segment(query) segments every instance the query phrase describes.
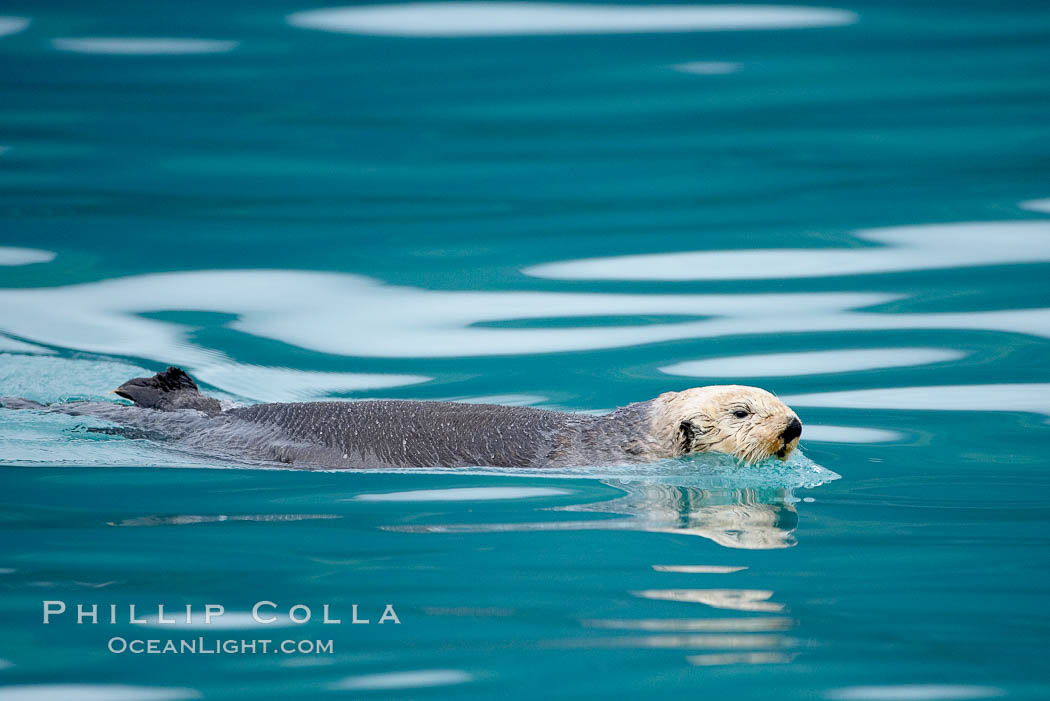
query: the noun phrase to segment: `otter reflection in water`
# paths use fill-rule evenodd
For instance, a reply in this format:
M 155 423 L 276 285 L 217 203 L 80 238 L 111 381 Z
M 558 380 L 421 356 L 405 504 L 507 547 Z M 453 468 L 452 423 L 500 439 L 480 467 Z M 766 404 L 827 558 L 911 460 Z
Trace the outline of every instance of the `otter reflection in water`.
M 795 545 L 794 531 L 799 523 L 792 493 L 788 488 L 733 488 L 708 489 L 655 483 L 613 484 L 627 491 L 625 496 L 615 500 L 571 507 L 579 511 L 630 514 L 633 524 L 624 526 L 631 529 L 699 536 L 709 539 L 725 547 L 757 550 L 787 548 Z
M 793 534 L 798 522 L 792 491 L 788 488 L 700 488 L 652 482 L 602 480 L 607 484 L 623 491 L 623 495 L 612 500 L 561 507 L 560 511 L 618 514 L 623 518 L 601 518 L 518 523 L 387 526 L 387 530 L 444 533 L 570 530 L 629 530 L 699 536 L 728 548 L 761 550 L 787 548 L 797 544 Z

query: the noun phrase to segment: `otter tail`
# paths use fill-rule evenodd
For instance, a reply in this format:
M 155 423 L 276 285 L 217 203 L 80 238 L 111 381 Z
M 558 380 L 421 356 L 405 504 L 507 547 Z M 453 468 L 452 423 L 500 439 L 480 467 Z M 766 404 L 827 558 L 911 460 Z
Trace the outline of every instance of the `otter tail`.
M 0 407 L 15 410 L 31 409 L 38 410 L 47 408 L 45 405 L 31 400 L 17 397 L 0 397 Z
M 221 413 L 222 409 L 218 400 L 203 395 L 194 381 L 185 371 L 176 367 L 169 367 L 164 371 L 148 378 L 144 377 L 134 378 L 126 382 L 113 392 L 119 396 L 130 400 L 140 407 L 166 411 L 174 411 L 184 409 L 192 409 L 211 414 Z

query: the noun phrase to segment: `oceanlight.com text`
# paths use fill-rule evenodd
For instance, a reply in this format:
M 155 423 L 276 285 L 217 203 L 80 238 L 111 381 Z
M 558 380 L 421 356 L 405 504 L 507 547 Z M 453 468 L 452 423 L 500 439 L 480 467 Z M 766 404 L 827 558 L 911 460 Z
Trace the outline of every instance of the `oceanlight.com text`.
M 106 649 L 115 654 L 268 654 L 334 654 L 334 645 L 332 640 L 316 640 L 228 639 L 207 638 L 201 637 L 189 639 L 129 639 L 117 636 L 109 639 Z

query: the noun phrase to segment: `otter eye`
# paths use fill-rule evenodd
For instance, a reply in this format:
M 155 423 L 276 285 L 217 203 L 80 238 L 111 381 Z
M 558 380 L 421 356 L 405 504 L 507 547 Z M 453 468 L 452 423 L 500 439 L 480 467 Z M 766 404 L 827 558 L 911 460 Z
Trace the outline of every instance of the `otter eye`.
M 734 417 L 742 419 L 745 418 L 750 414 L 746 411 L 742 410 L 737 410 L 733 412 Z

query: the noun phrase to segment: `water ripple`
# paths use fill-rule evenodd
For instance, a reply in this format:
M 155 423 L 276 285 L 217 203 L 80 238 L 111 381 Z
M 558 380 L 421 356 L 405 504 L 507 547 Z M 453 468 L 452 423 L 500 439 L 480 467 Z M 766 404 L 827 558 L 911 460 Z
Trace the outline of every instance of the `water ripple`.
M 604 349 L 682 339 L 795 332 L 908 329 L 987 329 L 1050 337 L 1050 309 L 933 313 L 878 313 L 853 310 L 899 299 L 900 295 L 882 293 L 686 294 L 667 295 L 557 292 L 489 292 L 433 290 L 384 284 L 360 275 L 298 271 L 246 270 L 150 274 L 51 288 L 0 289 L 0 330 L 30 341 L 98 353 L 146 358 L 167 363 L 180 363 L 198 375 L 231 363 L 215 350 L 197 347 L 187 338 L 193 327 L 144 317 L 148 313 L 162 311 L 219 312 L 237 316 L 227 328 L 323 353 L 390 358 L 453 357 L 543 353 Z M 566 319 L 613 315 L 713 315 L 709 320 L 610 326 L 492 327 L 478 324 L 511 320 L 544 320 L 553 312 Z M 781 314 L 782 309 L 798 310 L 797 314 Z M 295 384 L 305 382 L 305 376 L 296 375 Z
M 23 31 L 30 24 L 30 20 L 26 18 L 10 16 L 0 16 L 0 36 L 4 36 L 14 34 Z
M 781 664 L 793 662 L 795 655 L 791 653 L 767 652 L 742 652 L 740 653 L 727 653 L 692 655 L 685 657 L 688 663 L 695 666 L 714 666 L 738 664 Z
M 748 618 L 701 618 L 679 619 L 664 618 L 650 619 L 597 619 L 580 621 L 586 627 L 614 630 L 640 630 L 654 632 L 758 632 L 783 631 L 791 629 L 795 623 L 792 619 L 781 617 L 750 617 Z
M 467 683 L 474 680 L 474 676 L 462 670 L 446 669 L 428 669 L 374 674 L 348 677 L 334 684 L 333 688 L 343 690 L 380 690 L 409 689 L 433 687 Z
M 878 409 L 958 411 L 989 411 L 1026 412 L 1050 415 L 1050 383 L 961 385 L 903 387 L 804 394 L 782 397 L 783 401 L 793 406 Z
M 76 53 L 118 55 L 177 55 L 224 53 L 234 50 L 240 42 L 218 40 L 183 38 L 151 38 L 83 37 L 81 38 L 57 38 L 52 40 L 52 45 L 56 50 Z
M 444 37 L 721 31 L 734 30 L 762 30 L 838 26 L 855 23 L 858 17 L 850 11 L 826 8 L 780 6 L 618 5 L 595 5 L 528 2 L 417 2 L 413 3 L 329 8 L 299 12 L 288 16 L 287 22 L 295 27 L 345 33 L 408 37 Z
M 641 598 L 668 601 L 704 604 L 713 608 L 743 611 L 766 612 L 779 612 L 784 609 L 784 605 L 770 600 L 774 592 L 766 590 L 734 589 L 668 589 L 664 590 L 644 590 L 631 593 Z
M 1020 203 L 1020 207 L 1027 210 L 1045 213 L 1050 213 L 1050 198 L 1045 199 L 1031 200 Z
M 569 490 L 553 488 L 529 487 L 478 487 L 474 488 L 463 488 L 419 490 L 385 493 L 361 494 L 353 497 L 352 501 L 385 502 L 435 502 L 458 501 L 476 501 L 521 499 L 572 494 Z
M 16 266 L 50 262 L 56 257 L 55 253 L 50 251 L 26 248 L 10 247 L 0 247 L 0 266 Z
M 742 355 L 681 362 L 659 368 L 662 373 L 694 377 L 776 377 L 851 372 L 876 369 L 922 365 L 961 359 L 967 354 L 957 350 L 934 348 L 880 348 L 869 349 L 822 351 L 752 355 Z
M 537 277 L 570 280 L 745 280 L 823 277 L 1024 263 L 1050 262 L 1050 221 L 1003 221 L 920 225 L 861 230 L 854 233 L 857 239 L 880 245 L 873 247 L 836 248 L 790 248 L 663 253 L 597 258 L 541 264 L 525 268 L 522 272 Z
M 697 61 L 695 62 L 689 62 L 673 65 L 673 69 L 680 72 L 701 75 L 724 75 L 738 72 L 742 68 L 742 64 L 731 62 Z
M 181 699 L 199 698 L 200 694 L 193 689 L 152 687 L 112 684 L 71 684 L 60 684 L 17 685 L 0 687 L 0 701 L 53 701 L 57 699 L 77 699 L 77 701 L 175 701 Z
M 835 701 L 963 701 L 1004 696 L 1007 692 L 997 687 L 942 684 L 917 684 L 913 685 L 859 686 L 830 690 L 824 696 Z

